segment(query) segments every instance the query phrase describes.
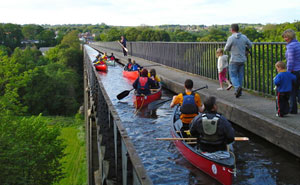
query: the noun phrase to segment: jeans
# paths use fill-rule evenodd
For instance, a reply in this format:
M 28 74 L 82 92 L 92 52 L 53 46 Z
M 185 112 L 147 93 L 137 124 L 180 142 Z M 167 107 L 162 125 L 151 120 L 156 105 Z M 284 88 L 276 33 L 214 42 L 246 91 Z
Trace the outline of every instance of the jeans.
M 244 69 L 245 67 L 244 62 L 233 62 L 229 64 L 229 73 L 231 81 L 235 89 L 236 92 L 239 87 L 242 87 L 243 83 L 244 75 Z
M 292 72 L 296 77 L 296 83 L 293 84 L 292 90 L 290 94 L 290 113 L 297 114 L 298 110 L 297 103 L 297 98 L 298 100 L 299 105 L 300 103 L 300 92 L 299 88 L 300 84 L 300 71 L 296 71 Z

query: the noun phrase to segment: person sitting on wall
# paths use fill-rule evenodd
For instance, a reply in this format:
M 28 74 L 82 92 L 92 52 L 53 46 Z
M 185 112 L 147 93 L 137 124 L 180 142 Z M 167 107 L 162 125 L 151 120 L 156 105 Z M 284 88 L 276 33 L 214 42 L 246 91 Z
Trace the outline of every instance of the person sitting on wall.
M 202 152 L 206 152 L 227 151 L 227 145 L 234 141 L 234 130 L 232 126 L 228 120 L 223 116 L 216 112 L 218 108 L 216 103 L 216 99 L 214 96 L 207 97 L 204 102 L 204 106 L 205 108 L 204 112 L 194 118 L 191 123 L 190 128 L 190 133 L 193 137 L 197 137 L 197 146 Z
M 137 78 L 133 84 L 133 88 L 136 89 L 138 95 L 139 94 L 147 95 L 151 94 L 151 93 L 150 89 L 154 87 L 155 85 L 155 81 L 154 81 L 150 78 L 148 76 L 148 71 L 147 69 L 143 69 L 141 72 L 140 77 Z

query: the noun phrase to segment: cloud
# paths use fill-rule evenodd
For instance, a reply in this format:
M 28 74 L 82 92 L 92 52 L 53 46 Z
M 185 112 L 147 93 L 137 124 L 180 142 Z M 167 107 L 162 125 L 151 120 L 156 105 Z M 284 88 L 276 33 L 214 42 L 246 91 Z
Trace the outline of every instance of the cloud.
M 1 22 L 10 22 L 20 24 L 26 24 L 30 23 L 41 24 L 95 24 L 104 22 L 109 25 L 135 26 L 143 24 L 150 25 L 173 24 L 194 24 L 198 25 L 203 24 L 207 25 L 218 24 L 230 24 L 235 22 L 242 23 L 273 23 L 292 22 L 300 18 L 300 0 L 290 0 L 283 3 L 282 0 L 254 0 L 250 1 L 240 0 L 189 0 L 185 1 L 163 0 L 67 0 L 25 0 L 21 1 L 17 0 L 9 0 L 1 3 L 0 10 Z

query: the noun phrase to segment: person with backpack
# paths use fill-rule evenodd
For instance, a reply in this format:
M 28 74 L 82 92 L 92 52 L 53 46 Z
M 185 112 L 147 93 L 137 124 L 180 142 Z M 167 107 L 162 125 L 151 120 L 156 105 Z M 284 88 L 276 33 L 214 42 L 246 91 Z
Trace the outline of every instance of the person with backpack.
M 199 94 L 195 93 L 192 92 L 193 85 L 193 81 L 191 79 L 187 79 L 184 85 L 185 89 L 185 93 L 181 93 L 176 96 L 174 96 L 170 105 L 171 108 L 178 104 L 180 105 L 180 111 L 181 113 L 180 118 L 183 124 L 181 131 L 183 137 L 187 137 L 185 131 L 189 130 L 189 125 L 193 119 L 194 117 L 198 115 L 198 112 L 202 112 L 203 108 L 201 100 Z

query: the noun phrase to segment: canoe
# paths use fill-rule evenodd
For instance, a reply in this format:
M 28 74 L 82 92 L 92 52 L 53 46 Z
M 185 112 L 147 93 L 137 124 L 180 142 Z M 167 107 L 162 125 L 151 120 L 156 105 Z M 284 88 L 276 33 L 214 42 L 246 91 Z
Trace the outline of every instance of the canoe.
M 137 95 L 135 90 L 133 97 L 134 103 L 135 108 L 141 108 L 145 107 L 150 103 L 161 98 L 162 94 L 162 89 L 160 88 L 158 89 L 151 89 L 152 94 L 151 94 L 147 96 L 141 95 Z
M 137 71 L 129 71 L 123 70 L 123 76 L 131 80 L 136 80 L 138 78 L 139 74 L 139 72 Z
M 224 185 L 231 185 L 233 180 L 233 176 L 234 176 L 236 172 L 235 165 L 235 158 L 233 152 L 219 152 L 212 153 L 202 152 L 197 149 L 196 148 L 195 144 L 187 144 L 187 140 L 174 140 L 174 143 L 179 152 L 193 165 L 199 169 L 215 179 Z M 181 119 L 180 121 L 179 116 L 179 106 L 177 106 L 173 114 L 172 124 L 171 129 L 171 134 L 173 138 L 183 138 L 179 132 L 182 125 Z M 224 153 L 227 155 L 221 155 Z
M 105 64 L 94 64 L 95 68 L 99 71 L 107 71 L 107 65 Z

